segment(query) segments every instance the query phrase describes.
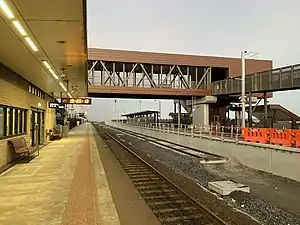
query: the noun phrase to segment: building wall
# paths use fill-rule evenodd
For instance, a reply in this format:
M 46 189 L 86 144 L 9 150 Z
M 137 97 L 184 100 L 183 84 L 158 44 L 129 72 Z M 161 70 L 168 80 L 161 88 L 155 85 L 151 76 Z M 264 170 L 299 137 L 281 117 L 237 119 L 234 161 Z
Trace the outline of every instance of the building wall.
M 10 107 L 14 107 L 18 108 L 27 109 L 26 118 L 27 123 L 26 130 L 26 134 L 19 136 L 25 137 L 28 142 L 30 139 L 30 111 L 31 107 L 37 108 L 45 111 L 45 116 L 44 121 L 45 131 L 50 129 L 55 126 L 55 109 L 48 109 L 48 102 L 42 98 L 37 96 L 30 93 L 29 90 L 30 83 L 11 71 L 7 68 L 0 64 L 0 106 L 2 105 Z M 12 160 L 12 153 L 8 146 L 7 141 L 16 137 L 2 137 L 0 140 L 0 167 L 8 163 Z M 47 141 L 46 136 L 44 131 L 44 138 L 45 142 Z

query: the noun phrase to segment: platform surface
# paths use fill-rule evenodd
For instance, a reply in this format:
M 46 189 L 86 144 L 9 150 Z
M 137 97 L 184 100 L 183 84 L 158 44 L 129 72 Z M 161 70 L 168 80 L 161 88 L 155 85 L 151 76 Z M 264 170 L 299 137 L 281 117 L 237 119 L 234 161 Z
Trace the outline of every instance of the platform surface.
M 40 155 L 32 159 L 30 163 L 19 163 L 0 175 L 0 224 L 32 225 L 77 224 L 83 225 L 104 224 L 116 225 L 120 224 L 117 212 L 106 177 L 98 151 L 94 136 L 93 129 L 89 123 L 85 123 L 71 131 L 68 138 L 53 142 L 41 149 Z

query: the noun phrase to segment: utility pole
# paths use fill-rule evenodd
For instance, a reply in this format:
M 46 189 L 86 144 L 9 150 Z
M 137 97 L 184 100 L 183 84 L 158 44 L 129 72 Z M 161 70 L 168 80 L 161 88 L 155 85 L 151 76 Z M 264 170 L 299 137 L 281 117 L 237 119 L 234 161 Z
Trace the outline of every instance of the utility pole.
M 245 58 L 247 55 L 250 58 L 254 58 L 254 57 L 259 55 L 259 53 L 253 52 L 249 52 L 244 50 L 244 51 L 241 52 L 241 64 L 242 80 L 241 94 L 242 112 L 242 127 L 245 128 L 245 117 L 246 119 L 245 112 L 246 97 L 245 90 L 246 92 L 245 85 L 245 77 L 246 73 Z
M 242 76 L 241 95 L 242 111 L 242 128 L 245 128 L 245 99 L 246 101 L 245 96 L 245 72 L 246 74 L 245 67 L 245 54 L 248 52 L 246 51 L 242 51 L 241 54 L 241 64 Z
M 159 123 L 161 123 L 161 101 L 159 100 L 158 99 L 159 103 Z
M 114 109 L 115 113 L 115 119 L 117 119 L 117 100 L 114 100 L 115 104 L 115 111 Z

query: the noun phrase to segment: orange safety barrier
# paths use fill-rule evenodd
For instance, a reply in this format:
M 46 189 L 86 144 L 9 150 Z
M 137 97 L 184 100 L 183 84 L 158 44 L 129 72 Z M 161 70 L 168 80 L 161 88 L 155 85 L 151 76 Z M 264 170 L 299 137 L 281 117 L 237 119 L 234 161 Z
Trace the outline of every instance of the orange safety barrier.
M 268 143 L 268 128 L 243 128 L 242 131 L 242 136 L 244 137 L 244 141 L 247 142 L 263 143 L 264 144 Z
M 269 133 L 270 137 L 269 138 L 270 144 L 279 145 L 290 147 L 292 147 L 294 142 L 294 139 L 295 131 L 291 130 L 292 129 L 280 130 L 271 128 L 270 130 L 269 128 Z
M 298 148 L 300 148 L 300 130 L 296 130 L 294 131 L 295 133 L 295 141 L 294 144 L 295 142 L 295 147 Z

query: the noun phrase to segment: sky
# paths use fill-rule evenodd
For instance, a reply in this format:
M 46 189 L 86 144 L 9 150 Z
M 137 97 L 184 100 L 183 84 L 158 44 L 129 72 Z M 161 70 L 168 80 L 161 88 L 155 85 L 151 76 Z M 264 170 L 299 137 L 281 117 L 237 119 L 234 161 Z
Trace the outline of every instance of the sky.
M 112 49 L 134 50 L 145 51 L 219 56 L 232 57 L 240 57 L 241 50 L 259 52 L 259 59 L 272 59 L 274 68 L 300 63 L 300 29 L 300 16 L 299 12 L 300 0 L 253 0 L 249 1 L 243 0 L 158 0 L 111 0 L 107 1 L 89 0 L 87 9 L 88 35 L 88 47 Z M 108 120 L 123 113 L 149 109 L 158 109 L 159 102 L 152 100 L 142 100 L 140 105 L 140 100 L 126 99 L 118 99 L 116 105 L 113 99 L 93 99 L 93 105 L 87 108 L 89 120 Z M 300 115 L 300 105 L 295 102 L 300 95 L 300 91 L 276 92 L 270 102 L 280 104 Z M 169 112 L 173 110 L 173 102 L 161 100 L 162 117 L 167 117 Z

